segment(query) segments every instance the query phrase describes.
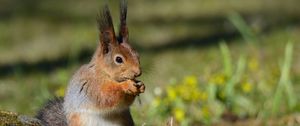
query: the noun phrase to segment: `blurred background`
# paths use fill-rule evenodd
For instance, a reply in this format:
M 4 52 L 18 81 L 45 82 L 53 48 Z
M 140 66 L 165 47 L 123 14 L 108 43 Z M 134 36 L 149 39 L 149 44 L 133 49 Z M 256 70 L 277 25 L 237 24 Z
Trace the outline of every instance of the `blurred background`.
M 300 31 L 300 0 L 251 0 L 246 1 L 232 0 L 128 0 L 128 23 L 130 35 L 130 42 L 140 54 L 143 74 L 140 78 L 146 85 L 146 92 L 139 97 L 141 102 L 136 101 L 132 107 L 133 114 L 137 125 L 164 125 L 169 119 L 173 119 L 175 124 L 184 126 L 197 125 L 300 125 L 300 98 L 299 94 L 300 88 Z M 42 107 L 45 102 L 55 96 L 62 96 L 72 74 L 83 64 L 89 61 L 98 43 L 98 33 L 95 19 L 104 2 L 99 0 L 0 0 L 0 110 L 12 111 L 33 116 L 38 109 Z M 118 0 L 109 1 L 116 28 L 118 23 Z

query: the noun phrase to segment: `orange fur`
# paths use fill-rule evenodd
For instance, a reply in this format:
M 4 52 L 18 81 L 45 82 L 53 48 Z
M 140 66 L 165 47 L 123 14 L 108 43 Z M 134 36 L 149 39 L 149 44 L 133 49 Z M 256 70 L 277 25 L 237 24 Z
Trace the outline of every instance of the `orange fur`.
M 69 126 L 80 126 L 81 125 L 80 116 L 79 114 L 73 114 L 71 115 L 69 120 L 70 120 Z
M 120 83 L 112 81 L 108 81 L 108 80 L 101 84 L 91 85 L 91 94 L 90 94 L 96 102 L 99 109 L 112 108 L 118 107 L 123 108 L 127 107 L 132 104 L 137 94 L 141 93 L 141 91 L 135 86 L 134 85 L 135 82 L 131 80 L 128 80 Z

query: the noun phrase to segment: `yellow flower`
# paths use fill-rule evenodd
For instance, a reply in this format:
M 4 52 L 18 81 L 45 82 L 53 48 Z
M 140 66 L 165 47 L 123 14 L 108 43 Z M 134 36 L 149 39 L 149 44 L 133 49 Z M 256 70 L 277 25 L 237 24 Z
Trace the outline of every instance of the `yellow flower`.
M 200 99 L 203 101 L 206 101 L 208 99 L 208 95 L 207 92 L 202 92 L 201 95 Z
M 184 84 L 188 85 L 189 86 L 195 88 L 193 87 L 197 87 L 197 77 L 195 76 L 186 76 L 184 79 Z
M 195 102 L 199 101 L 201 97 L 201 91 L 199 90 L 195 90 L 191 92 L 191 100 Z
M 210 83 L 212 83 L 218 85 L 224 85 L 226 80 L 225 75 L 221 74 L 217 75 L 216 75 L 211 78 L 210 77 L 210 81 L 209 79 Z
M 252 84 L 248 83 L 250 82 L 244 82 L 246 83 L 242 83 L 242 91 L 246 93 L 247 93 L 251 92 L 253 87 Z
M 57 96 L 62 97 L 64 96 L 65 92 L 65 87 L 62 86 L 56 90 L 55 93 Z
M 174 89 L 176 89 L 176 93 L 177 92 L 179 97 L 183 98 L 184 100 L 188 100 L 188 102 L 191 98 L 191 88 L 186 86 L 187 85 L 179 85 Z
M 152 101 L 152 105 L 155 107 L 158 107 L 161 103 L 161 99 L 158 97 L 156 98 Z
M 175 89 L 172 87 L 167 87 L 167 97 L 168 97 L 170 101 L 174 101 L 176 99 L 177 95 Z
M 179 108 L 175 108 L 173 112 L 174 116 L 175 114 L 175 119 L 180 122 L 183 121 L 185 117 L 185 113 L 183 109 Z

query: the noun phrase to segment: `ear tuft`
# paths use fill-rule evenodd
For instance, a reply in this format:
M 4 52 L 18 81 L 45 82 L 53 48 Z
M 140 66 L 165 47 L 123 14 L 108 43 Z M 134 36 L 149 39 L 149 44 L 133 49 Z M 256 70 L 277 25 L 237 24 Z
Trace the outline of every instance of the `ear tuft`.
M 113 25 L 112 18 L 110 12 L 110 11 L 107 4 L 106 4 L 103 9 L 98 16 L 97 19 L 98 28 L 100 32 L 100 42 L 102 51 L 104 54 L 109 52 L 109 47 L 113 42 L 115 38 L 115 34 Z
M 127 14 L 127 0 L 121 0 L 120 5 L 120 24 L 119 35 L 118 39 L 120 43 L 126 41 L 124 42 L 128 41 L 128 30 L 126 22 Z
M 98 28 L 100 32 L 104 32 L 106 30 L 113 30 L 113 26 L 112 19 L 110 12 L 110 11 L 107 4 L 106 4 L 103 9 L 98 16 L 97 19 Z

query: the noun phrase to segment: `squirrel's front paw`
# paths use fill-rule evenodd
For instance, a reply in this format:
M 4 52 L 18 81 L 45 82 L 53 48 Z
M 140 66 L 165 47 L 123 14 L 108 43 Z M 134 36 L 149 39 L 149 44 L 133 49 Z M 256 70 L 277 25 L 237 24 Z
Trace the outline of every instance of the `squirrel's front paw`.
M 137 95 L 144 92 L 145 90 L 145 85 L 140 81 L 128 80 L 126 81 L 127 85 L 127 88 L 125 89 L 125 93 L 132 95 Z
M 138 88 L 139 92 L 140 93 L 144 93 L 145 89 L 145 87 L 144 83 L 140 81 L 135 81 L 137 82 L 133 85 L 136 86 Z

